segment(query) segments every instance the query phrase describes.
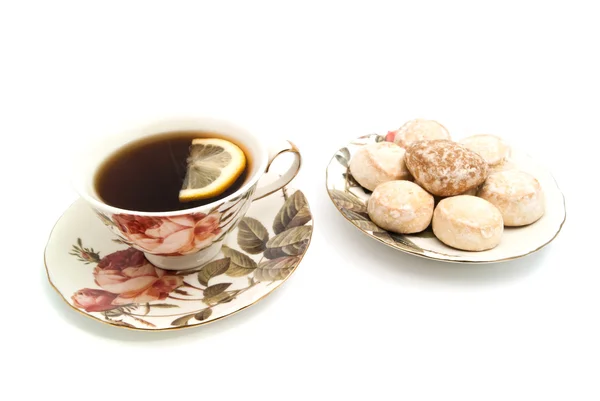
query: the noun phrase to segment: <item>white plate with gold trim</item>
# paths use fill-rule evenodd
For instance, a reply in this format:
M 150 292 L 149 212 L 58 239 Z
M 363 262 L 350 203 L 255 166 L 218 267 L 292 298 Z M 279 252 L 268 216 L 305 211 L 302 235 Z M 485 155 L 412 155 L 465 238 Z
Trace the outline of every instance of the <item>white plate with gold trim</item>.
M 45 263 L 50 283 L 69 306 L 85 315 L 101 322 L 125 328 L 154 331 L 196 326 L 217 320 L 249 307 L 271 293 L 290 277 L 301 261 L 309 245 L 312 234 L 312 217 L 307 200 L 301 191 L 287 187 L 253 203 L 238 227 L 227 236 L 221 253 L 208 264 L 200 268 L 182 272 L 168 271 L 155 267 L 146 260 L 143 253 L 120 243 L 82 199 L 72 204 L 57 222 L 50 236 L 45 252 Z
M 546 199 L 546 210 L 544 216 L 533 224 L 522 227 L 506 227 L 500 245 L 490 250 L 479 252 L 463 251 L 449 247 L 437 240 L 430 228 L 421 233 L 408 235 L 395 234 L 381 229 L 371 222 L 366 212 L 366 205 L 371 193 L 362 188 L 352 177 L 348 170 L 348 164 L 354 153 L 364 145 L 385 140 L 384 136 L 372 134 L 355 139 L 335 153 L 326 170 L 326 188 L 331 199 L 338 211 L 356 228 L 368 236 L 393 248 L 413 255 L 446 262 L 473 263 L 490 263 L 510 260 L 522 257 L 537 251 L 551 242 L 559 233 L 566 219 L 566 211 L 564 197 L 551 173 L 523 152 L 513 149 L 508 165 L 527 172 L 537 178 L 543 189 Z

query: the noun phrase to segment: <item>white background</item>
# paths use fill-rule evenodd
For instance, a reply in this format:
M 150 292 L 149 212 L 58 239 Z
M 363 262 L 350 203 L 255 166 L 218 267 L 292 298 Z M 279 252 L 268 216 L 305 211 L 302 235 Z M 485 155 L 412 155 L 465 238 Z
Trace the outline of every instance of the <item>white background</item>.
M 597 254 L 597 152 L 599 97 L 599 24 L 593 1 L 549 1 L 273 2 L 97 2 L 55 1 L 0 1 L 0 114 L 2 199 L 1 376 L 3 398 L 18 399 L 35 394 L 70 399 L 318 399 L 597 400 L 600 396 L 600 265 Z M 53 224 L 76 197 L 69 185 L 69 157 L 77 151 L 78 141 L 173 113 L 218 115 L 239 121 L 266 138 L 291 138 L 302 150 L 306 163 L 294 185 L 306 193 L 316 220 L 312 244 L 297 272 L 273 295 L 242 313 L 207 326 L 177 332 L 138 333 L 102 325 L 69 309 L 47 284 L 42 260 L 43 248 Z M 481 266 L 446 265 L 405 255 L 365 238 L 338 214 L 324 191 L 324 170 L 333 152 L 355 136 L 397 128 L 406 120 L 420 116 L 439 120 L 456 136 L 485 132 L 501 135 L 551 168 L 567 199 L 567 221 L 559 237 L 541 252 L 515 262 Z

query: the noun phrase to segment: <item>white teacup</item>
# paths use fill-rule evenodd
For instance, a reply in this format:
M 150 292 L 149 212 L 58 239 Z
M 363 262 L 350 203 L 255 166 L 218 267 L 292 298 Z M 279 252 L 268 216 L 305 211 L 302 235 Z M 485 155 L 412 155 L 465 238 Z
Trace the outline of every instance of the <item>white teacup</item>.
M 183 270 L 199 266 L 206 263 L 216 256 L 220 250 L 225 236 L 233 230 L 247 211 L 252 201 L 262 198 L 280 189 L 289 183 L 297 174 L 301 164 L 301 157 L 299 151 L 292 143 L 285 141 L 267 147 L 254 135 L 243 128 L 225 121 L 209 118 L 177 118 L 157 122 L 107 138 L 79 153 L 74 179 L 74 186 L 81 197 L 87 201 L 106 225 L 110 229 L 125 243 L 144 252 L 148 260 L 156 266 L 170 270 Z M 125 145 L 141 138 L 173 131 L 193 131 L 193 130 L 219 133 L 225 137 L 229 137 L 243 146 L 253 161 L 244 184 L 232 194 L 216 201 L 202 206 L 178 211 L 158 212 L 145 212 L 118 208 L 107 204 L 99 197 L 94 185 L 94 178 L 98 169 L 106 158 Z M 294 161 L 288 170 L 276 181 L 260 187 L 257 183 L 276 157 L 285 152 L 293 152 Z

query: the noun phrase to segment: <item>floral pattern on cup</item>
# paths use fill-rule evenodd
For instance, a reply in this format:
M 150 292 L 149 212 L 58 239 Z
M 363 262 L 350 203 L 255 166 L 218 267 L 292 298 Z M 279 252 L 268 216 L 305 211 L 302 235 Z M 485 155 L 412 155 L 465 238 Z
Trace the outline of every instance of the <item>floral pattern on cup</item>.
M 145 257 L 144 252 L 131 246 L 102 255 L 100 250 L 84 246 L 83 239 L 77 238 L 69 253 L 84 265 L 94 265 L 90 272 L 98 288 L 83 288 L 69 294 L 73 306 L 113 325 L 141 329 L 161 329 L 191 326 L 211 321 L 248 306 L 247 301 L 238 299 L 247 291 L 252 290 L 261 293 L 269 293 L 288 277 L 296 269 L 308 247 L 312 234 L 312 217 L 307 200 L 300 190 L 289 194 L 287 189 L 282 189 L 283 199 L 275 201 L 280 209 L 274 209 L 268 220 L 244 216 L 236 227 L 237 235 L 224 246 L 220 256 L 203 266 L 185 271 L 168 271 L 155 266 Z M 127 222 L 140 231 L 148 226 L 156 228 L 163 227 L 150 220 Z M 104 215 L 99 215 L 105 224 L 116 225 L 119 219 L 110 219 Z M 221 223 L 228 220 L 227 215 L 233 212 L 231 208 L 222 213 Z M 202 225 L 210 221 L 211 214 L 196 221 Z M 271 195 L 271 200 L 282 199 L 277 195 Z M 159 220 L 160 224 L 171 224 Z
M 116 214 L 112 216 L 112 224 L 118 231 L 127 243 L 142 251 L 152 254 L 170 256 L 185 255 L 197 252 L 210 246 L 221 232 L 220 224 L 221 220 L 221 213 L 213 212 L 209 214 L 198 213 L 176 216 L 143 216 L 128 214 Z

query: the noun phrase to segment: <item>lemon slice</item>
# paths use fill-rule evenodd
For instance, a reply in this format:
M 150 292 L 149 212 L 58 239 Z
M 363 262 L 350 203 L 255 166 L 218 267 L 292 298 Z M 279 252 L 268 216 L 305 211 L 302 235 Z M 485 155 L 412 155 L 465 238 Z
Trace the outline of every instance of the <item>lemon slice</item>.
M 178 199 L 183 202 L 212 198 L 223 193 L 236 181 L 243 172 L 246 166 L 246 158 L 244 152 L 235 144 L 226 140 L 217 138 L 202 138 L 193 140 L 187 162 L 187 172 Z

